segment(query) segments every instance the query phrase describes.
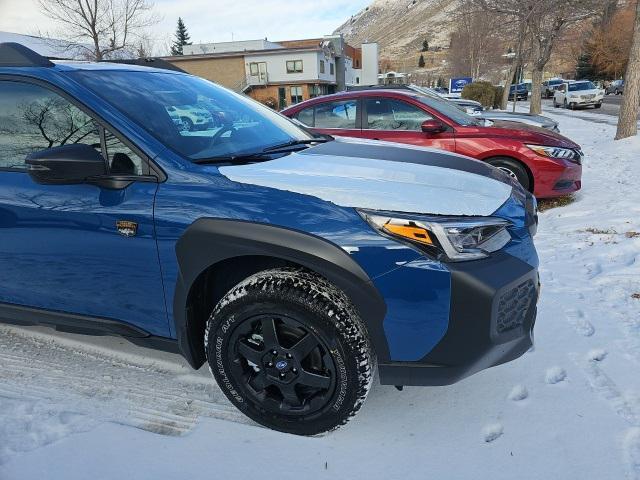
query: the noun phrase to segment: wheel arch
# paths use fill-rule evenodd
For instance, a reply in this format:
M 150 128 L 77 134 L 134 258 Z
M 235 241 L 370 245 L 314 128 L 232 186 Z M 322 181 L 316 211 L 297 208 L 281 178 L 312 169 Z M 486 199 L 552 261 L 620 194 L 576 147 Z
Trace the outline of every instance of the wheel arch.
M 319 274 L 345 292 L 357 309 L 366 326 L 372 345 L 380 359 L 388 358 L 388 348 L 383 328 L 386 306 L 384 300 L 365 272 L 346 252 L 336 245 L 314 235 L 281 227 L 246 221 L 203 218 L 190 225 L 177 242 L 176 249 L 179 271 L 173 302 L 173 313 L 177 338 L 180 351 L 193 368 L 198 368 L 205 362 L 204 341 L 205 324 L 214 306 L 224 294 L 243 279 L 257 272 L 271 268 L 285 266 L 299 266 Z
M 514 156 L 501 154 L 499 155 L 492 155 L 482 159 L 488 163 L 492 161 L 499 160 L 508 160 L 513 161 L 517 163 L 523 167 L 529 179 L 530 185 L 530 192 L 533 192 L 535 188 L 535 181 L 532 170 L 527 164 L 527 163 Z

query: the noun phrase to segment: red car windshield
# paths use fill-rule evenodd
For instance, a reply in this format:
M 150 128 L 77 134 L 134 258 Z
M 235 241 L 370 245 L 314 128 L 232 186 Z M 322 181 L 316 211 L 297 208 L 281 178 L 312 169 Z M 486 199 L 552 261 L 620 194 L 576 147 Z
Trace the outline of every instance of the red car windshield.
M 444 116 L 450 119 L 457 124 L 462 126 L 481 125 L 482 123 L 477 119 L 467 114 L 460 109 L 453 103 L 447 100 L 441 100 L 433 97 L 423 96 L 417 96 L 416 98 L 421 102 Z

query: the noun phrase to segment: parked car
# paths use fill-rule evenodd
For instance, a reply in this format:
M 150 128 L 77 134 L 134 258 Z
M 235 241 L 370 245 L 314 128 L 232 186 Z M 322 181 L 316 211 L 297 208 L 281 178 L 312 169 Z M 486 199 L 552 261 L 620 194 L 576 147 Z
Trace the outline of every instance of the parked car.
M 190 131 L 201 130 L 213 127 L 214 122 L 212 114 L 205 109 L 197 105 L 177 105 L 168 107 L 168 112 L 172 118 L 179 118 L 182 122 L 185 128 Z
M 564 83 L 564 80 L 560 78 L 553 78 L 543 82 L 542 87 L 542 96 L 548 99 L 553 98 L 556 88 L 560 86 Z
M 393 85 L 356 86 L 348 89 L 350 91 L 374 90 L 387 89 L 411 90 L 425 95 L 449 101 L 457 106 L 463 111 L 471 115 L 475 115 L 484 111 L 484 108 L 481 103 L 473 100 L 462 98 L 458 96 L 450 96 L 447 94 L 442 94 L 432 88 L 420 86 L 413 84 L 395 84 Z
M 526 101 L 529 95 L 529 91 L 526 84 L 521 83 L 519 84 L 510 86 L 509 100 Z
M 582 153 L 579 146 L 570 140 L 554 132 L 519 123 L 498 121 L 489 126 L 483 120 L 467 115 L 449 102 L 405 90 L 380 90 L 346 92 L 312 99 L 283 110 L 284 115 L 295 118 L 318 133 L 388 141 L 442 149 L 483 160 L 505 171 L 539 198 L 554 197 L 565 195 L 581 188 Z
M 618 95 L 622 95 L 624 92 L 624 80 L 616 80 L 612 82 L 606 87 L 605 93 L 606 95 L 613 94 Z
M 571 82 L 565 82 L 557 88 L 554 94 L 553 104 L 555 108 L 561 107 L 573 109 L 591 106 L 595 108 L 601 108 L 604 95 L 604 91 L 598 88 L 590 81 L 573 81 Z
M 538 261 L 533 242 L 537 220 L 535 199 L 504 173 L 486 164 L 444 151 L 345 139 L 315 138 L 279 114 L 250 99 L 188 74 L 129 65 L 50 61 L 17 44 L 1 44 L 0 57 L 0 131 L 11 132 L 0 137 L 0 272 L 0 320 L 22 324 L 42 324 L 77 333 L 116 334 L 142 345 L 178 352 L 196 369 L 208 363 L 225 396 L 247 416 L 268 427 L 290 433 L 312 435 L 335 429 L 353 417 L 363 405 L 377 369 L 383 385 L 445 385 L 479 371 L 517 358 L 531 347 L 538 294 Z M 227 123 L 196 135 L 179 127 L 169 113 L 171 107 L 197 104 L 208 100 L 226 112 Z M 331 107 L 342 120 L 358 110 L 347 102 Z M 398 122 L 415 122 L 417 110 L 398 112 Z M 425 129 L 437 127 L 435 119 Z

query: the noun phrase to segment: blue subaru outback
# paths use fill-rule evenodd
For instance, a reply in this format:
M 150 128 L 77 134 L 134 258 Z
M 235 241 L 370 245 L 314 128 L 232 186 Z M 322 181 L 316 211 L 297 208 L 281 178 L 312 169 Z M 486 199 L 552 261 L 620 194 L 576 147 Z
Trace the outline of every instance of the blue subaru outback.
M 253 420 L 277 430 L 306 435 L 321 433 L 345 424 L 362 406 L 377 368 L 382 385 L 449 385 L 475 372 L 519 357 L 531 346 L 538 294 L 537 256 L 532 240 L 537 224 L 535 200 L 499 170 L 472 159 L 440 151 L 389 144 L 316 137 L 270 109 L 200 78 L 169 70 L 119 64 L 58 62 L 54 63 L 17 44 L 1 44 L 0 57 L 0 318 L 6 322 L 49 325 L 68 332 L 119 335 L 141 345 L 178 352 L 196 369 L 206 363 L 230 401 Z M 203 118 L 200 126 L 182 120 L 181 115 Z

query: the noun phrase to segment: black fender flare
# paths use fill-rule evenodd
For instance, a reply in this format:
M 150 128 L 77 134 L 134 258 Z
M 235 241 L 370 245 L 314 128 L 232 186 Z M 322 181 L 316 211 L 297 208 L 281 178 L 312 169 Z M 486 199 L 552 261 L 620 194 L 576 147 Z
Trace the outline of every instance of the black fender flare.
M 196 369 L 204 363 L 204 348 L 191 333 L 187 311 L 187 305 L 190 289 L 201 273 L 219 262 L 237 257 L 252 256 L 270 257 L 300 265 L 321 275 L 345 292 L 355 306 L 367 328 L 371 343 L 380 361 L 390 358 L 383 323 L 386 313 L 386 303 L 366 273 L 343 249 L 326 240 L 311 234 L 295 230 L 256 222 L 210 218 L 200 218 L 186 229 L 175 246 L 178 264 L 178 275 L 173 304 L 173 313 L 179 349 L 187 361 Z

